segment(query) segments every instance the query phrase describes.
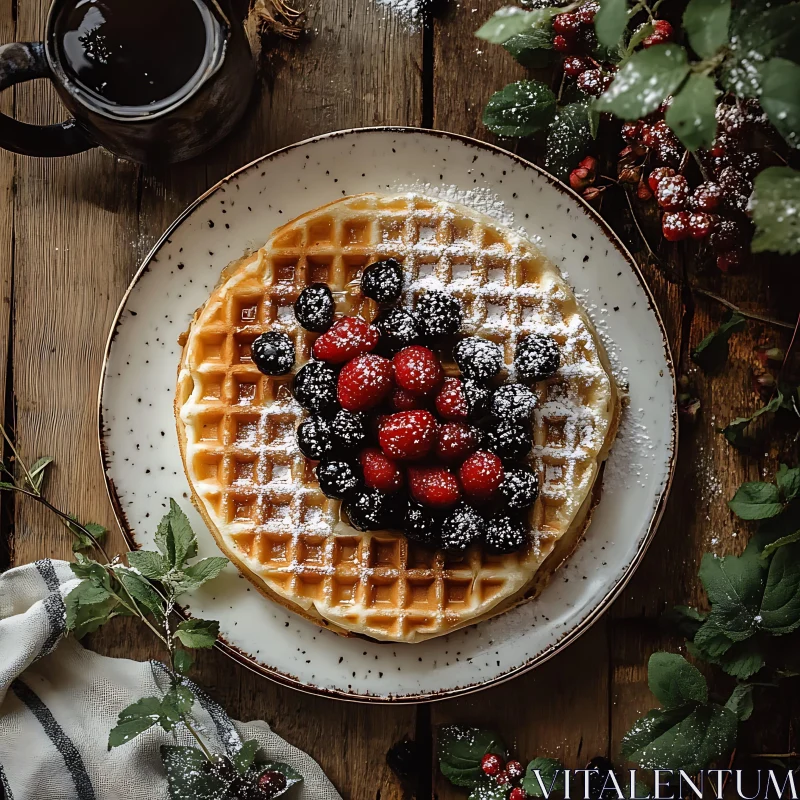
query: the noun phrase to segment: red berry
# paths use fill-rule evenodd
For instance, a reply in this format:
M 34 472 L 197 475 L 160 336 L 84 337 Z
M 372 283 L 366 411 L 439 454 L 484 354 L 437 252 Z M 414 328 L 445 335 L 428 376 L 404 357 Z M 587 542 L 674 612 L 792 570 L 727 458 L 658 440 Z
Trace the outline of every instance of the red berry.
M 595 16 L 599 7 L 597 2 L 589 2 L 579 8 L 576 13 L 580 21 L 584 25 L 591 25 L 594 21 Z
M 366 354 L 357 357 L 346 364 L 338 375 L 337 394 L 340 405 L 348 411 L 363 411 L 373 408 L 381 403 L 391 391 L 393 383 L 391 363 L 388 359 L 372 354 Z
M 524 790 L 520 787 L 515 787 L 511 792 L 509 796 L 509 800 L 528 800 L 528 796 Z
M 448 420 L 459 420 L 468 418 L 468 408 L 465 396 L 463 395 L 462 383 L 459 378 L 453 378 L 447 377 L 444 381 L 443 385 L 436 397 L 435 402 L 436 410 L 441 417 Z
M 671 39 L 674 34 L 673 26 L 668 21 L 659 19 L 653 22 L 654 32 L 655 33 L 666 39 Z
M 439 360 L 431 349 L 416 344 L 405 348 L 395 355 L 393 359 L 393 365 L 396 384 L 401 388 L 416 394 L 426 394 L 433 391 L 441 384 L 443 377 L 443 371 Z
M 720 204 L 722 196 L 721 188 L 718 184 L 711 182 L 706 182 L 697 186 L 689 198 L 689 205 L 692 210 L 709 212 L 717 209 Z
M 597 159 L 592 156 L 585 156 L 579 163 L 579 168 L 586 169 L 593 181 L 596 175 L 598 164 Z
M 591 185 L 592 181 L 589 171 L 590 170 L 581 167 L 571 170 L 569 177 L 570 186 L 576 191 L 581 191 Z
M 413 460 L 423 457 L 429 453 L 434 444 L 437 427 L 435 417 L 427 410 L 411 410 L 397 413 L 389 416 L 380 425 L 378 437 L 381 448 L 390 457 L 405 460 Z
M 577 14 L 568 12 L 556 15 L 553 19 L 552 26 L 554 31 L 558 34 L 562 34 L 568 37 L 576 34 L 580 28 L 581 22 Z
M 499 457 L 486 451 L 478 451 L 470 456 L 461 466 L 459 470 L 459 477 L 465 493 L 470 496 L 479 500 L 485 500 L 492 496 L 502 483 L 504 476 L 503 463 Z
M 564 72 L 569 77 L 578 77 L 583 72 L 589 68 L 590 64 L 586 59 L 580 56 L 569 56 L 564 59 Z
M 710 237 L 710 243 L 717 253 L 733 250 L 744 240 L 744 232 L 741 225 L 729 219 L 720 219 L 714 227 Z
M 331 363 L 343 363 L 357 356 L 371 351 L 378 344 L 379 334 L 377 329 L 358 317 L 344 317 L 334 323 L 332 327 L 315 341 L 312 350 L 313 356 L 317 359 Z
M 642 130 L 643 124 L 641 120 L 633 122 L 627 122 L 623 123 L 621 130 L 624 139 L 629 142 L 634 142 L 639 140 Z
M 716 261 L 718 269 L 724 273 L 735 272 L 741 267 L 744 261 L 744 251 L 741 249 L 733 249 L 718 255 Z
M 642 42 L 643 47 L 646 49 L 656 45 L 663 44 L 669 41 L 668 37 L 666 37 L 661 34 L 655 32 L 644 39 Z
M 667 211 L 677 211 L 684 208 L 689 194 L 688 183 L 685 177 L 681 175 L 673 175 L 675 176 L 665 177 L 660 180 L 655 191 L 656 198 L 660 207 Z
M 557 52 L 568 53 L 572 48 L 571 44 L 565 36 L 561 35 L 556 35 L 553 40 L 553 47 Z
M 652 199 L 653 193 L 649 186 L 647 181 L 642 178 L 637 186 L 637 197 L 639 200 L 646 201 Z
M 286 788 L 287 782 L 286 778 L 282 773 L 275 770 L 268 770 L 261 774 L 258 779 L 258 787 L 262 794 L 266 798 L 270 798 L 281 792 Z
M 433 508 L 444 509 L 454 506 L 461 499 L 461 492 L 457 478 L 451 471 L 443 467 L 409 467 L 408 472 L 408 479 L 410 492 L 413 498 L 422 505 Z
M 689 216 L 687 212 L 681 211 L 665 213 L 662 219 L 662 232 L 664 237 L 667 241 L 674 242 L 680 241 L 688 237 L 690 232 L 689 223 Z
M 675 170 L 668 167 L 658 167 L 651 172 L 648 178 L 648 185 L 653 192 L 656 192 L 658 185 L 663 178 L 667 177 L 671 177 L 675 175 Z
M 708 237 L 713 227 L 714 220 L 712 215 L 702 212 L 694 212 L 689 217 L 689 226 L 690 234 L 693 239 L 700 240 L 704 239 Z
M 503 770 L 498 773 L 495 777 L 496 782 L 500 785 L 503 786 L 507 785 L 511 783 L 511 777 L 507 771 Z
M 585 94 L 596 97 L 600 95 L 606 87 L 603 73 L 597 68 L 584 71 L 577 79 L 577 87 Z
M 403 474 L 398 465 L 377 448 L 367 448 L 360 453 L 359 460 L 363 469 L 364 482 L 367 487 L 387 492 L 392 492 L 400 488 L 403 484 Z
M 394 410 L 398 411 L 415 410 L 423 408 L 424 402 L 424 398 L 418 395 L 401 388 L 395 388 L 391 395 L 390 401 Z
M 496 754 L 488 753 L 481 758 L 481 768 L 484 773 L 490 777 L 496 775 L 502 769 L 502 761 Z
M 511 760 L 506 763 L 505 768 L 511 777 L 515 780 L 522 777 L 525 771 L 523 766 L 520 761 Z
M 462 461 L 475 451 L 479 444 L 479 435 L 475 428 L 461 422 L 449 422 L 440 426 L 437 432 L 436 452 L 441 461 Z

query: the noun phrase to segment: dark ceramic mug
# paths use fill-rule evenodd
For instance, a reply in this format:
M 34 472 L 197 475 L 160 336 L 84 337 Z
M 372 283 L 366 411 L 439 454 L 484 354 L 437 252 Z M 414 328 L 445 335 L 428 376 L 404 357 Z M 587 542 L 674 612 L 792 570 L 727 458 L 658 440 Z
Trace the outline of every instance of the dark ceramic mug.
M 191 81 L 167 102 L 122 106 L 109 102 L 80 82 L 65 64 L 65 55 L 56 37 L 56 21 L 67 6 L 76 7 L 76 0 L 54 0 L 49 11 L 44 42 L 17 43 L 0 46 L 0 91 L 27 80 L 50 78 L 67 110 L 75 117 L 59 124 L 45 126 L 22 123 L 0 113 L 0 147 L 23 155 L 44 157 L 65 156 L 101 146 L 121 157 L 142 163 L 171 162 L 192 158 L 219 141 L 231 131 L 246 109 L 252 90 L 255 72 L 251 53 L 242 24 L 231 23 L 228 0 L 193 0 L 203 20 L 206 37 L 203 60 Z M 166 5 L 173 0 L 159 0 Z M 127 3 L 131 0 L 110 0 Z

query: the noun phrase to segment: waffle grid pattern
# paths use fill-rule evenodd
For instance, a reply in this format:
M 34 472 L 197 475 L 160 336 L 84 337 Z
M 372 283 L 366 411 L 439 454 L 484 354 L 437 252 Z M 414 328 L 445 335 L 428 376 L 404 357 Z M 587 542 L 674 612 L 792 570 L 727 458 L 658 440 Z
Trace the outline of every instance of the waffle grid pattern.
M 276 231 L 266 246 L 231 270 L 194 322 L 184 352 L 177 403 L 187 474 L 223 545 L 282 598 L 343 628 L 381 639 L 413 641 L 441 634 L 475 619 L 525 587 L 555 543 L 567 531 L 596 479 L 598 455 L 604 447 L 613 408 L 611 381 L 601 363 L 593 335 L 559 272 L 525 241 L 472 211 L 420 197 L 364 195 L 348 198 L 308 214 Z M 562 370 L 539 388 L 532 462 L 542 481 L 542 493 L 531 514 L 532 546 L 518 553 L 495 557 L 474 546 L 459 558 L 425 548 L 391 532 L 358 533 L 339 518 L 340 504 L 321 495 L 311 465 L 298 450 L 293 432 L 305 413 L 291 398 L 290 377 L 264 377 L 251 362 L 248 348 L 265 329 L 282 330 L 295 339 L 298 367 L 308 359 L 315 335 L 301 329 L 291 307 L 302 288 L 317 281 L 330 285 L 340 313 L 372 318 L 378 309 L 360 294 L 357 283 L 364 265 L 392 256 L 403 262 L 408 284 L 404 302 L 411 306 L 425 290 L 446 288 L 461 299 L 465 309 L 465 330 L 497 341 L 503 347 L 508 371 L 518 338 L 532 331 L 551 333 L 562 346 Z M 456 365 L 445 362 L 445 372 L 457 373 Z

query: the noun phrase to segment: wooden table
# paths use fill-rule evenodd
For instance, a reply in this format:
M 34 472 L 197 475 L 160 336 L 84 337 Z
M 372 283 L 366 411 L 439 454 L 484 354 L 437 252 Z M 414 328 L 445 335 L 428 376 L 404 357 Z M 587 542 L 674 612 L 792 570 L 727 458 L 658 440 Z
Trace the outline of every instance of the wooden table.
M 17 445 L 28 458 L 48 454 L 56 459 L 46 492 L 55 504 L 113 528 L 111 548 L 124 549 L 107 499 L 96 442 L 97 385 L 107 332 L 117 306 L 138 264 L 174 217 L 202 191 L 235 168 L 271 150 L 318 133 L 350 127 L 389 124 L 433 127 L 493 140 L 480 121 L 483 104 L 494 90 L 525 73 L 503 50 L 474 39 L 473 31 L 504 0 L 452 0 L 442 3 L 433 21 L 417 30 L 373 0 L 312 0 L 308 10 L 308 33 L 300 42 L 266 39 L 261 59 L 260 96 L 236 134 L 202 159 L 165 169 L 145 169 L 98 150 L 67 159 L 37 160 L 0 153 L 0 350 L 8 369 L 0 371 L 0 398 L 5 387 L 6 424 L 15 426 Z M 697 423 L 682 430 L 678 471 L 664 520 L 645 561 L 612 609 L 577 642 L 539 669 L 503 685 L 464 698 L 431 705 L 388 707 L 321 699 L 278 686 L 241 668 L 216 651 L 200 656 L 198 679 L 238 719 L 262 718 L 317 759 L 346 798 L 462 797 L 439 776 L 433 757 L 435 725 L 455 721 L 497 727 L 522 758 L 551 754 L 576 767 L 598 754 L 617 754 L 620 738 L 635 718 L 653 705 L 646 683 L 646 659 L 654 649 L 677 649 L 683 642 L 660 632 L 657 617 L 673 604 L 703 602 L 696 574 L 702 552 L 739 552 L 745 531 L 727 509 L 726 502 L 740 482 L 772 474 L 777 463 L 771 451 L 747 458 L 725 444 L 714 427 L 759 405 L 750 380 L 757 344 L 780 343 L 779 329 L 753 324 L 733 341 L 728 369 L 711 379 L 689 370 L 688 351 L 720 321 L 724 308 L 686 288 L 697 281 L 748 309 L 792 320 L 791 299 L 766 263 L 732 278 L 698 270 L 677 246 L 662 249 L 673 270 L 661 270 L 642 250 L 640 260 L 666 323 L 677 364 L 691 373 L 703 410 Z M 55 519 L 34 503 L 4 496 L 0 567 L 45 557 L 70 558 L 70 544 Z M 0 108 L 26 121 L 48 123 L 64 117 L 51 86 L 39 81 L 2 94 Z M 48 0 L 0 0 L 0 41 L 39 40 L 43 31 Z M 142 659 L 159 655 L 148 636 L 131 621 L 116 621 L 89 643 L 105 653 Z M 413 785 L 403 787 L 385 764 L 386 749 L 408 735 L 430 754 Z M 752 745 L 786 751 L 790 708 L 781 708 L 765 723 L 763 740 Z M 603 211 L 633 248 L 641 248 L 626 211 L 609 200 Z

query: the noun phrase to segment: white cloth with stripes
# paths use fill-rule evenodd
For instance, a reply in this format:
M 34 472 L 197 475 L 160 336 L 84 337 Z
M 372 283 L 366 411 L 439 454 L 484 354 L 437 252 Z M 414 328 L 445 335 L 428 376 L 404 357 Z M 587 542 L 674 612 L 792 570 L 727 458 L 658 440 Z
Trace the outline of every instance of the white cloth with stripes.
M 0 574 L 0 784 L 8 800 L 159 800 L 169 798 L 159 753 L 160 744 L 193 744 L 185 729 L 170 735 L 157 726 L 110 753 L 107 749 L 108 735 L 122 709 L 144 696 L 162 695 L 167 682 L 166 668 L 158 662 L 139 662 L 102 656 L 85 649 L 71 637 L 64 637 L 65 616 L 64 597 L 77 583 L 66 562 L 44 560 Z M 223 709 L 192 684 L 200 699 L 192 714 L 218 752 L 234 753 L 244 740 L 257 739 L 270 759 L 289 764 L 305 777 L 294 796 L 307 800 L 342 800 L 315 760 L 274 734 L 265 722 L 242 723 L 230 720 Z

